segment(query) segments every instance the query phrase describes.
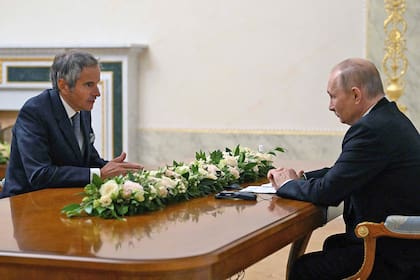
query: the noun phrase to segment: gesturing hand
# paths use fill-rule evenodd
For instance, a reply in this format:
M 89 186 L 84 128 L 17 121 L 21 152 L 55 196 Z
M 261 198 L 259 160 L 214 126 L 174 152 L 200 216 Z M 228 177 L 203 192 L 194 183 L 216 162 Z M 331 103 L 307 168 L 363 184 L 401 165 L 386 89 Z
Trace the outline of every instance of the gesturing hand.
M 104 166 L 102 167 L 100 171 L 101 175 L 101 179 L 103 179 L 120 175 L 124 175 L 128 173 L 129 172 L 134 172 L 140 170 L 144 168 L 142 165 L 136 163 L 124 162 L 126 158 L 126 153 L 122 151 L 121 155 L 115 158 L 110 161 Z

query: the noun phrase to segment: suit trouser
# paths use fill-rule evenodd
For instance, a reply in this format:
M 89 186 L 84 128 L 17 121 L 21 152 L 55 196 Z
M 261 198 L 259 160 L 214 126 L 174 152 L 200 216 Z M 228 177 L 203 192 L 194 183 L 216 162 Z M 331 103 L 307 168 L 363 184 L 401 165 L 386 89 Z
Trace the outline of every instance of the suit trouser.
M 308 279 L 313 280 L 326 279 L 330 280 L 341 279 L 351 276 L 359 270 L 362 264 L 364 252 L 363 244 L 353 243 L 349 242 L 344 234 L 337 234 L 329 237 L 325 240 L 322 251 L 315 252 L 306 254 L 297 259 L 293 265 L 289 276 L 289 280 L 303 280 Z M 376 256 L 373 270 L 369 279 L 378 279 L 385 280 L 390 279 L 394 280 L 399 279 L 418 279 L 419 275 L 414 270 L 406 269 L 402 269 L 393 265 L 379 256 Z

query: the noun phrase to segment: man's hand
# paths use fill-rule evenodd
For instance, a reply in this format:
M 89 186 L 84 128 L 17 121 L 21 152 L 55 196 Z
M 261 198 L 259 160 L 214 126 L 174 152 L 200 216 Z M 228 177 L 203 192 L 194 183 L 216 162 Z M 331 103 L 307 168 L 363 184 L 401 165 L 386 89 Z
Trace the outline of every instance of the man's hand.
M 144 168 L 142 165 L 136 163 L 124 162 L 124 161 L 126 157 L 126 153 L 122 151 L 121 155 L 108 162 L 105 166 L 101 168 L 100 172 L 101 176 L 101 179 L 103 179 L 120 175 L 124 175 L 128 173 L 129 172 L 134 172 L 140 170 Z
M 267 175 L 268 180 L 270 181 L 273 187 L 277 190 L 287 181 L 291 180 L 298 179 L 303 175 L 303 171 L 299 171 L 299 173 L 297 173 L 294 169 L 279 167 L 281 168 L 273 169 L 269 170 L 269 171 Z

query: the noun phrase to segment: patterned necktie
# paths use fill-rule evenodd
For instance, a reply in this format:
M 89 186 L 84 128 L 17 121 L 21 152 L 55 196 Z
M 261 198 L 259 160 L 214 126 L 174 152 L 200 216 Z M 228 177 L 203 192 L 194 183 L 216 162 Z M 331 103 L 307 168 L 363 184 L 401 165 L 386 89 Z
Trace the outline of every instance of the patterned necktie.
M 75 112 L 77 113 L 73 115 L 71 119 L 72 119 L 72 124 L 74 133 L 78 142 L 80 150 L 82 153 L 83 155 L 83 137 L 81 129 L 80 120 L 80 112 Z

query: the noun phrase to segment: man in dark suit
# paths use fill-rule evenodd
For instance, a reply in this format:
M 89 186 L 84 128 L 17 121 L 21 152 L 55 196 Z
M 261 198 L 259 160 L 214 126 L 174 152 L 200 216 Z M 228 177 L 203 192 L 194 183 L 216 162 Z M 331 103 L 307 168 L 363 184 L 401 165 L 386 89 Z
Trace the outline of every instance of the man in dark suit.
M 95 173 L 103 179 L 141 169 L 141 164 L 124 162 L 126 157 L 125 153 L 110 161 L 106 161 L 100 157 L 93 144 L 94 136 L 91 124 L 91 113 L 95 100 L 100 94 L 98 87 L 100 80 L 100 66 L 98 60 L 88 53 L 77 51 L 69 51 L 56 56 L 51 67 L 51 77 L 53 89 L 47 89 L 40 94 L 28 100 L 21 109 L 14 125 L 10 157 L 5 183 L 1 196 L 6 197 L 44 188 L 57 187 L 70 187 L 83 186 L 90 183 Z
M 334 67 L 329 77 L 328 92 L 330 99 L 329 109 L 335 113 L 342 123 L 351 125 L 344 137 L 340 156 L 332 167 L 306 173 L 288 168 L 279 168 L 269 171 L 267 176 L 277 190 L 278 196 L 306 201 L 325 206 L 337 205 L 344 200 L 344 211 L 343 215 L 346 226 L 345 233 L 331 236 L 324 242 L 323 251 L 310 253 L 299 258 L 292 267 L 289 279 L 343 279 L 357 272 L 363 261 L 363 242 L 354 235 L 355 226 L 362 221 L 383 222 L 387 216 L 392 214 L 409 215 L 420 215 L 420 137 L 418 131 L 406 116 L 400 112 L 395 103 L 386 99 L 378 69 L 370 62 L 363 59 L 348 59 Z M 416 279 L 420 257 L 420 242 L 382 238 L 378 242 L 375 264 L 370 279 Z

